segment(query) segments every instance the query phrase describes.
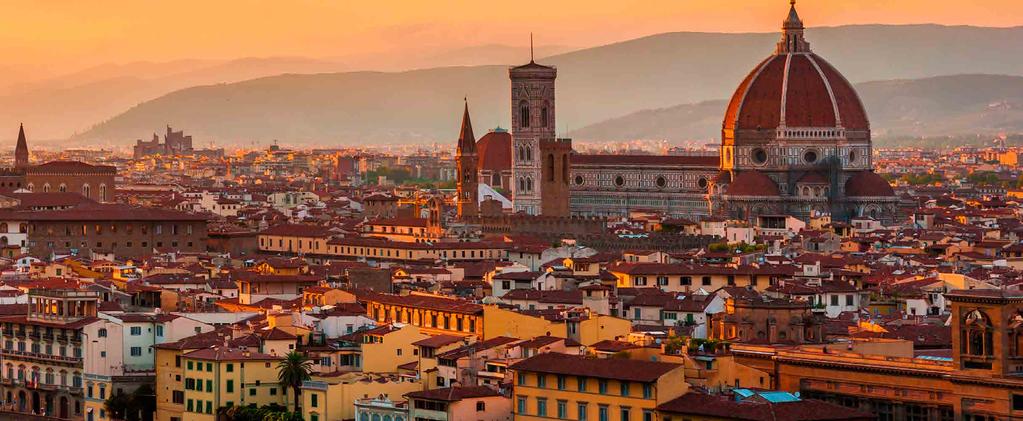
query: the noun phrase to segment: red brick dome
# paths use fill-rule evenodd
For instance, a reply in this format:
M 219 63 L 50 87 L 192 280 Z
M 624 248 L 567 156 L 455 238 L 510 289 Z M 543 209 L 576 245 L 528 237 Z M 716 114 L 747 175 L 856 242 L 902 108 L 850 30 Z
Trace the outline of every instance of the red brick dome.
M 845 183 L 845 195 L 848 197 L 877 197 L 896 196 L 889 182 L 872 171 L 858 171 Z
M 780 191 L 778 186 L 774 181 L 764 174 L 758 171 L 744 171 L 737 174 L 731 182 L 726 194 L 730 196 L 780 196 Z
M 495 172 L 506 171 L 511 170 L 512 136 L 507 130 L 497 129 L 488 133 L 477 141 L 476 147 L 479 158 L 478 167 L 481 170 L 487 170 Z
M 794 3 L 783 25 L 783 32 L 775 53 L 756 66 L 740 84 L 733 95 L 726 111 L 723 126 L 724 130 L 749 130 L 787 128 L 840 128 L 848 130 L 869 130 L 869 124 L 865 110 L 854 88 L 835 68 L 822 58 L 812 52 L 803 35 L 803 23 L 796 12 Z
M 725 129 L 749 130 L 762 129 L 776 129 L 784 122 L 785 127 L 814 128 L 830 128 L 841 127 L 848 130 L 869 130 L 869 124 L 863 105 L 851 84 L 827 62 L 814 53 L 789 53 L 770 56 L 751 71 L 734 93 L 728 107 L 723 124 Z

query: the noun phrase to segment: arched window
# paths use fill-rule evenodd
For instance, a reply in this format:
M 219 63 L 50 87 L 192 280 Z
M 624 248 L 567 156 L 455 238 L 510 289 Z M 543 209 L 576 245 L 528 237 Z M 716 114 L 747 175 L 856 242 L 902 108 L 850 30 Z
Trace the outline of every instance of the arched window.
M 519 118 L 521 127 L 527 128 L 530 127 L 530 109 L 528 101 L 522 100 L 519 105 Z
M 91 198 L 91 189 L 90 185 L 87 183 L 82 185 L 82 195 L 88 198 Z
M 526 191 L 532 192 L 533 190 L 533 181 L 531 177 L 527 177 L 526 180 Z
M 99 187 L 99 200 L 104 202 L 107 201 L 107 186 L 104 184 L 100 184 Z
M 549 111 L 550 110 L 549 103 L 545 101 L 543 106 L 541 110 L 541 126 L 545 128 L 549 128 L 550 124 Z
M 979 310 L 973 310 L 966 314 L 962 322 L 962 330 L 961 353 L 974 356 L 993 356 L 993 337 L 992 326 L 988 317 Z
M 525 153 L 526 161 L 532 161 L 532 150 L 531 146 L 526 146 L 525 149 Z
M 67 191 L 67 187 L 66 184 L 62 183 L 59 186 L 58 191 L 61 192 L 65 192 Z
M 809 196 L 810 194 L 810 188 L 807 186 L 803 186 L 802 191 L 802 195 L 805 196 Z
M 50 192 L 51 188 L 50 184 L 49 183 L 45 183 L 43 187 L 43 192 Z
M 34 183 L 29 183 L 27 187 L 27 188 L 30 192 L 33 191 L 34 191 Z
M 548 182 L 555 182 L 555 160 L 553 154 L 548 154 L 546 161 L 546 163 L 548 174 Z

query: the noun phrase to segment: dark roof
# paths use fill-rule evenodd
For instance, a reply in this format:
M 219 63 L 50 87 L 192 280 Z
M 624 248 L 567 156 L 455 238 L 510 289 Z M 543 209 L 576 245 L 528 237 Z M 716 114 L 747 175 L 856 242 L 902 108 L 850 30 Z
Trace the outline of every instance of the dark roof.
M 306 237 L 314 237 L 321 238 L 330 236 L 330 233 L 326 227 L 316 225 L 294 224 L 281 224 L 266 229 L 260 232 L 261 235 L 283 236 Z
M 640 360 L 622 359 L 610 360 L 556 353 L 544 353 L 516 363 L 508 368 L 515 370 L 581 376 L 639 382 L 652 382 L 669 372 L 683 366 L 678 364 Z M 683 381 L 680 374 L 678 381 Z
M 874 418 L 871 414 L 816 400 L 803 400 L 773 403 L 765 400 L 753 399 L 737 401 L 726 396 L 713 395 L 691 392 L 657 406 L 658 411 L 676 414 L 696 415 L 743 421 L 810 421 L 869 420 Z
M 412 399 L 431 400 L 438 401 L 453 402 L 465 399 L 502 396 L 498 392 L 488 387 L 484 386 L 462 387 L 457 386 L 455 387 L 442 388 L 406 393 L 406 397 Z
M 71 175 L 76 174 L 116 174 L 116 167 L 104 165 L 93 165 L 78 161 L 53 161 L 26 168 L 26 173 L 31 174 L 67 174 Z

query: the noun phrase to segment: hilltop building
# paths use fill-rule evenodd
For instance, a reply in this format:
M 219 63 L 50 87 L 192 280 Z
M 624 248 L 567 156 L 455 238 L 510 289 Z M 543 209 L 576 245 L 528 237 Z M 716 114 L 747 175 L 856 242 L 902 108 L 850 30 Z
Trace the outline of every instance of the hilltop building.
M 173 131 L 171 127 L 167 126 L 163 142 L 161 143 L 158 135 L 154 133 L 151 141 L 145 141 L 138 139 L 133 149 L 134 158 L 139 159 L 151 155 L 185 155 L 193 153 L 193 143 L 191 135 L 185 136 L 182 131 Z

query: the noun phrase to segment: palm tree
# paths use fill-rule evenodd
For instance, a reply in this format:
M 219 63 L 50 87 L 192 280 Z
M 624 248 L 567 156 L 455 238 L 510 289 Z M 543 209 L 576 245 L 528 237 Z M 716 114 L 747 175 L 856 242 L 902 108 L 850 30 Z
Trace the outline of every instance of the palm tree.
M 303 382 L 310 379 L 310 375 L 313 363 L 304 354 L 293 351 L 286 355 L 285 359 L 278 364 L 278 376 L 280 383 L 283 387 L 289 387 L 293 389 L 294 403 L 294 411 L 298 413 L 300 404 L 300 389 Z

